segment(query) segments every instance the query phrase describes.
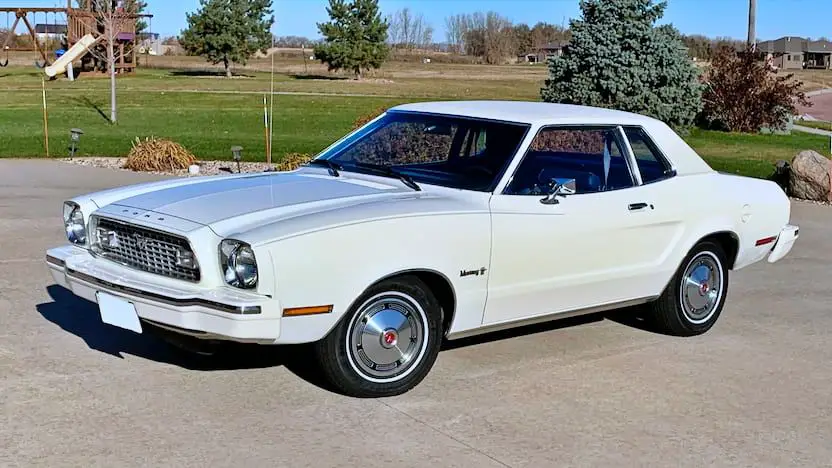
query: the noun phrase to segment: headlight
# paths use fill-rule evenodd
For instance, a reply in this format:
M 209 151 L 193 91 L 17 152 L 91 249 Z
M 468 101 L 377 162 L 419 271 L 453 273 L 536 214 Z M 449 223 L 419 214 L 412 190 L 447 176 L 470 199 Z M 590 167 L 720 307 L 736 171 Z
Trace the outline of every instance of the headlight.
M 80 208 L 80 206 L 73 202 L 65 202 L 63 206 L 63 215 L 66 235 L 68 240 L 74 244 L 82 245 L 86 243 L 86 229 L 83 214 Z
M 239 241 L 233 240 L 223 240 L 220 245 L 220 266 L 224 276 L 226 283 L 232 286 L 244 289 L 251 289 L 257 286 L 258 274 L 256 261 L 254 253 L 252 249 L 249 245 Z

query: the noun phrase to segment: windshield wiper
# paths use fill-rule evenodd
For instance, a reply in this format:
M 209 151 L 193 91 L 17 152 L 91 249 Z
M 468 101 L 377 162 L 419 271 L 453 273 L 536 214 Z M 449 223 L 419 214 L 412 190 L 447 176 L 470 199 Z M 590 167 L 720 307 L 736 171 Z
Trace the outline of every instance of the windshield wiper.
M 389 177 L 395 177 L 399 179 L 407 186 L 416 191 L 421 191 L 421 187 L 409 176 L 389 166 L 387 166 L 369 163 L 355 162 L 354 165 L 358 167 L 369 169 L 376 172 Z
M 339 170 L 344 169 L 338 164 L 326 159 L 312 159 L 306 164 L 311 165 L 315 165 L 327 167 L 329 174 L 336 178 L 340 176 Z

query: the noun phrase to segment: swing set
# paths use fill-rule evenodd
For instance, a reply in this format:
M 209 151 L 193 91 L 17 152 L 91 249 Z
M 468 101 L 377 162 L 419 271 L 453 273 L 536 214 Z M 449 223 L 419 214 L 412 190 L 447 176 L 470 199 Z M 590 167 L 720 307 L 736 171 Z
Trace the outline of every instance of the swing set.
M 16 51 L 33 51 L 38 53 L 40 60 L 35 59 L 35 67 L 42 68 L 51 63 L 48 51 L 50 43 L 49 36 L 55 34 L 60 26 L 66 26 L 58 23 L 58 14 L 66 14 L 66 9 L 56 8 L 0 8 L 0 14 L 5 13 L 6 37 L 2 46 L 5 57 L 0 63 L 2 67 L 8 66 L 10 53 Z M 15 31 L 21 22 L 25 25 L 31 40 L 32 46 L 16 44 L 11 43 L 16 37 Z M 41 41 L 38 37 L 38 33 L 34 27 L 39 24 L 45 24 L 47 28 L 43 34 L 48 39 Z M 42 15 L 45 21 L 41 23 L 37 22 L 38 15 Z M 15 18 L 13 23 L 10 22 L 13 15 Z M 48 21 L 51 13 L 52 23 Z
M 90 34 L 96 38 L 97 47 L 105 47 L 104 31 L 97 21 L 94 9 L 95 2 L 88 2 L 86 8 L 72 8 L 72 0 L 67 0 L 67 8 L 27 7 L 0 7 L 0 14 L 5 14 L 6 36 L 0 48 L 5 55 L 0 61 L 0 67 L 8 66 L 11 52 L 37 52 L 34 63 L 36 67 L 42 69 L 52 64 L 56 60 L 55 53 L 58 49 L 68 50 L 85 36 Z M 115 67 L 118 72 L 132 72 L 137 66 L 138 38 L 136 32 L 136 23 L 139 18 L 152 18 L 153 15 L 122 13 L 130 21 L 125 21 L 114 44 L 116 59 Z M 106 62 L 90 53 L 81 58 L 82 68 L 104 71 L 109 71 Z M 21 22 L 25 27 L 32 44 L 21 44 L 17 39 L 28 35 L 17 36 L 16 31 Z M 38 25 L 44 25 L 45 31 L 36 30 Z M 59 16 L 63 16 L 64 22 L 59 24 Z M 44 19 L 42 23 L 37 22 L 38 17 Z M 39 39 L 39 34 L 43 35 L 45 39 Z M 119 2 L 113 0 L 114 5 Z

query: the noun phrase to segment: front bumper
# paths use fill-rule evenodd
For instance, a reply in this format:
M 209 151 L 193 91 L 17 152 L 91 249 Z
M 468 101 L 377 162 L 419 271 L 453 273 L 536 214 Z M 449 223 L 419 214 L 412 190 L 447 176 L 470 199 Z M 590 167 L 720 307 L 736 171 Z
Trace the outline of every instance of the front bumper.
M 791 250 L 795 242 L 799 236 L 799 227 L 794 225 L 786 225 L 781 231 L 767 259 L 769 263 L 774 263 L 786 256 Z
M 97 303 L 97 292 L 103 292 L 123 298 L 134 304 L 138 317 L 144 322 L 182 334 L 200 338 L 269 344 L 273 343 L 280 337 L 281 309 L 278 301 L 272 298 L 244 291 L 238 291 L 226 288 L 203 289 L 193 285 L 126 268 L 104 259 L 96 258 L 86 250 L 73 246 L 64 246 L 48 250 L 46 260 L 53 278 L 57 284 L 65 287 L 78 296 Z

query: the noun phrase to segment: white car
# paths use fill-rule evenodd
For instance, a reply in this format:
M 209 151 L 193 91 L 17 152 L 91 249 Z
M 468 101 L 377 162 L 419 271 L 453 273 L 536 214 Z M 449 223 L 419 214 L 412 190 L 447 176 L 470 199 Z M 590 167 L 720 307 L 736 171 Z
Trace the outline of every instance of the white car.
M 799 230 L 790 223 L 790 200 L 774 182 L 717 173 L 664 123 L 644 116 L 597 108 L 529 102 L 467 101 L 400 105 L 328 147 L 307 165 L 293 171 L 186 178 L 129 186 L 76 197 L 63 205 L 68 245 L 48 250 L 46 259 L 55 281 L 98 305 L 103 322 L 140 333 L 150 330 L 197 338 L 275 345 L 309 343 L 324 375 L 343 393 L 363 398 L 401 394 L 418 384 L 433 366 L 443 341 L 536 322 L 642 304 L 660 331 L 679 336 L 703 334 L 716 323 L 727 297 L 729 272 L 763 260 L 774 263 L 790 252 Z

